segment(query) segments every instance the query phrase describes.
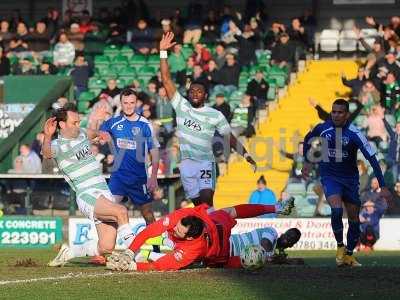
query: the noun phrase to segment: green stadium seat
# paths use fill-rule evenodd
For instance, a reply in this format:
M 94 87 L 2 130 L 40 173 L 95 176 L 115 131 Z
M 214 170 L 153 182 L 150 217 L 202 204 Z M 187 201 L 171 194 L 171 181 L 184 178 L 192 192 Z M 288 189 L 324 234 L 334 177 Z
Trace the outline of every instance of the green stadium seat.
M 117 79 L 118 77 L 117 71 L 113 68 L 107 68 L 100 70 L 99 74 L 101 79 L 105 80 L 106 81 L 110 79 Z
M 126 66 L 118 72 L 118 78 L 124 79 L 126 81 L 132 81 L 135 77 L 136 79 L 136 71 L 133 67 L 127 66 Z
M 79 113 L 87 114 L 88 113 L 90 109 L 89 108 L 89 101 L 79 101 L 77 104 L 77 109 Z
M 239 90 L 245 90 L 247 87 L 249 81 L 250 81 L 249 77 L 239 77 Z
M 137 69 L 145 65 L 147 61 L 145 56 L 143 55 L 133 55 L 129 60 L 129 65 L 136 68 Z
M 116 81 L 117 85 L 118 88 L 123 89 L 126 85 L 126 81 L 124 79 L 120 78 L 119 77 Z
M 120 53 L 119 47 L 116 45 L 109 45 L 105 47 L 104 50 L 103 54 L 108 57 L 111 59 L 109 60 L 111 60 Z
M 182 49 L 182 53 L 185 58 L 187 58 L 193 54 L 193 46 L 188 44 L 184 44 L 186 45 L 183 45 Z
M 153 76 L 157 73 L 157 69 L 151 66 L 142 66 L 138 71 L 138 76 Z
M 98 95 L 102 89 L 106 88 L 107 86 L 105 81 L 99 78 L 95 77 L 90 77 L 92 78 L 89 78 L 88 86 L 89 90 L 95 94 L 96 95 Z
M 229 103 L 232 102 L 237 102 L 241 103 L 240 102 L 243 97 L 245 93 L 243 91 L 239 90 L 235 91 L 229 96 Z
M 157 68 L 158 68 L 160 64 L 160 60 L 159 55 L 150 55 L 147 60 L 147 65 L 150 66 Z
M 101 69 L 108 68 L 109 64 L 110 66 L 110 61 L 108 57 L 103 55 L 96 55 L 94 61 L 95 68 L 99 70 Z
M 96 96 L 93 92 L 87 91 L 85 91 L 80 94 L 78 99 L 78 103 L 81 102 L 88 102 L 95 98 Z
M 128 46 L 129 45 L 124 45 L 121 49 L 119 53 L 120 53 L 120 55 L 127 57 L 129 60 L 134 54 L 134 53 L 133 49 Z

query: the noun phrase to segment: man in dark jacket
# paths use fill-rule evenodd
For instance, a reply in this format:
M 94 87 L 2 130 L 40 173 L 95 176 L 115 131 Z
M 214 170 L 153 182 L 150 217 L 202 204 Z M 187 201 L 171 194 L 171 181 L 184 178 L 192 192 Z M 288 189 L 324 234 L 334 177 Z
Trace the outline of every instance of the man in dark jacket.
M 215 99 L 215 103 L 212 107 L 217 110 L 219 111 L 224 115 L 228 122 L 230 122 L 232 116 L 230 106 L 229 104 L 225 102 L 225 99 L 224 94 L 217 94 Z
M 279 42 L 272 48 L 271 59 L 271 64 L 276 65 L 278 65 L 280 68 L 287 67 L 289 71 L 290 71 L 293 65 L 295 56 L 295 46 L 289 39 L 289 38 L 288 34 L 284 33 L 280 35 Z
M 229 52 L 226 56 L 226 62 L 224 66 L 218 71 L 217 82 L 218 83 L 213 90 L 217 93 L 226 93 L 230 94 L 237 89 L 240 73 L 240 66 L 236 61 L 234 55 Z
M 255 73 L 255 78 L 248 83 L 246 93 L 253 97 L 254 97 L 256 104 L 257 108 L 264 108 L 266 103 L 269 86 L 269 85 L 265 79 L 264 80 L 264 75 L 262 70 L 257 70 L 256 75 Z
M 357 77 L 349 80 L 346 78 L 344 73 L 341 74 L 342 83 L 346 86 L 350 88 L 351 88 L 351 98 L 357 98 L 366 80 L 365 76 L 365 72 L 364 68 L 359 68 Z

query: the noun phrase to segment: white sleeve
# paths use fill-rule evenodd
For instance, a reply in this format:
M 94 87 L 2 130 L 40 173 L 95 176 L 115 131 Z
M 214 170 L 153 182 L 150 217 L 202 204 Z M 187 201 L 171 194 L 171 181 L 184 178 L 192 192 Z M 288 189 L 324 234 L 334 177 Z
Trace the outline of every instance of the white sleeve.
M 171 104 L 176 111 L 178 110 L 179 111 L 182 105 L 186 104 L 188 102 L 176 89 L 176 91 L 174 95 L 171 100 L 170 99 Z

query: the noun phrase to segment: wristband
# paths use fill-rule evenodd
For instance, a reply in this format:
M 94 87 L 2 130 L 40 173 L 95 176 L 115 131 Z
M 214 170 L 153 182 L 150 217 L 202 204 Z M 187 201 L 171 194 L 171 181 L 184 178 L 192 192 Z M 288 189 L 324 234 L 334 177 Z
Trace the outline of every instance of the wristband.
M 160 58 L 162 58 L 167 59 L 168 57 L 168 52 L 165 50 L 160 50 Z

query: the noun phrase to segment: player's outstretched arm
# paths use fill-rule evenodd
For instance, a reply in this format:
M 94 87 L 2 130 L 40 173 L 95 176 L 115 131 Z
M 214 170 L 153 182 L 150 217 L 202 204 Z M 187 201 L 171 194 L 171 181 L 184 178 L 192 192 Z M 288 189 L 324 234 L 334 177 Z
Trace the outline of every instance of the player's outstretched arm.
M 254 172 L 256 172 L 257 168 L 257 164 L 251 156 L 247 151 L 240 141 L 231 133 L 230 134 L 229 138 L 230 142 L 230 147 L 232 148 L 238 153 L 246 159 L 246 161 L 252 165 Z
M 172 47 L 177 43 L 172 41 L 174 38 L 174 34 L 171 32 L 166 32 L 168 33 L 164 34 L 160 42 L 160 69 L 162 82 L 164 87 L 165 87 L 168 98 L 169 99 L 171 100 L 175 94 L 176 90 L 176 86 L 171 78 L 171 76 L 167 59 L 167 50 Z
M 53 155 L 51 148 L 51 143 L 52 137 L 55 133 L 57 128 L 57 122 L 55 117 L 51 117 L 53 118 L 50 118 L 45 122 L 43 132 L 44 130 L 44 139 L 42 149 L 43 156 L 48 159 L 52 159 Z

